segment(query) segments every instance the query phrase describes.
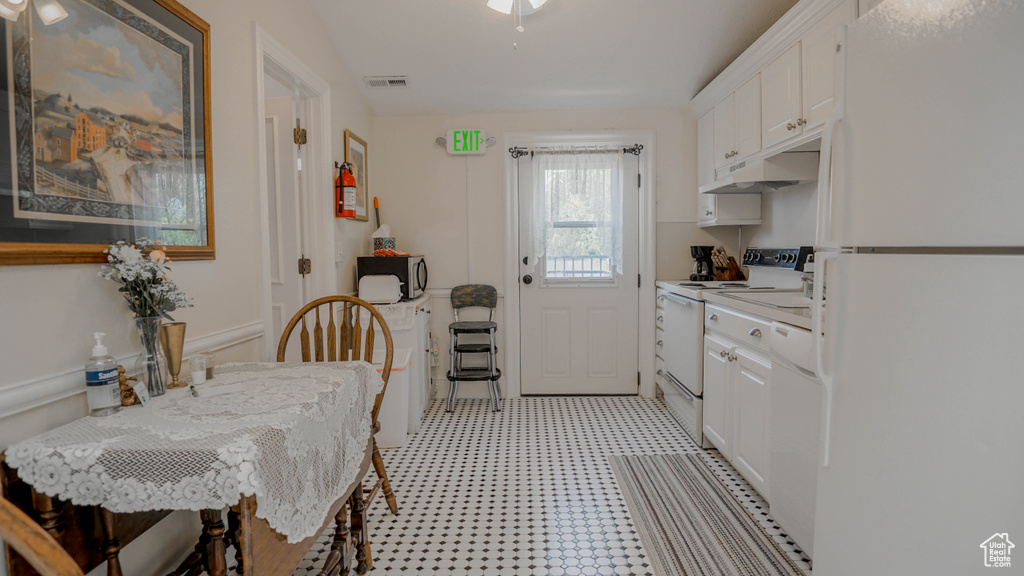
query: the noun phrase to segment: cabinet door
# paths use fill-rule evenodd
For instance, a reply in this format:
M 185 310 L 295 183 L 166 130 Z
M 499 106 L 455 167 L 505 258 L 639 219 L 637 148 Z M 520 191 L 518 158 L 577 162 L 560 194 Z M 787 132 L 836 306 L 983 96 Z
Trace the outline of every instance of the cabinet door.
M 731 423 L 730 412 L 732 407 L 730 399 L 731 393 L 729 380 L 731 368 L 729 359 L 732 347 L 711 336 L 704 336 L 703 387 L 703 429 L 705 437 L 711 441 L 727 459 L 731 459 Z
M 717 200 L 718 196 L 714 194 L 698 194 L 698 223 L 701 224 L 714 222 L 717 218 Z
M 840 61 L 843 47 L 841 45 L 843 27 L 855 20 L 856 0 L 847 0 L 814 26 L 805 36 L 801 43 L 802 49 L 803 117 L 807 122 L 803 127 L 805 131 L 820 125 L 827 121 L 833 113 L 835 100 L 840 91 L 839 80 Z
M 744 349 L 737 349 L 734 356 L 733 391 L 734 406 L 732 415 L 734 420 L 732 452 L 730 460 L 736 468 L 765 499 L 769 499 L 769 404 L 771 365 L 769 360 Z
M 714 109 L 714 140 L 715 160 L 714 165 L 716 169 L 730 164 L 734 161 L 735 141 L 735 93 L 732 93 L 716 105 Z
M 713 111 L 708 111 L 697 120 L 697 145 L 698 163 L 697 168 L 698 188 L 713 183 L 715 179 L 715 154 L 714 115 Z
M 762 105 L 762 146 L 766 149 L 787 139 L 803 133 L 799 122 L 802 110 L 800 73 L 801 67 L 801 44 L 797 43 L 785 53 L 770 64 L 761 73 Z
M 761 151 L 761 95 L 760 76 L 758 73 L 735 92 L 736 151 L 739 153 L 731 160 L 739 161 Z

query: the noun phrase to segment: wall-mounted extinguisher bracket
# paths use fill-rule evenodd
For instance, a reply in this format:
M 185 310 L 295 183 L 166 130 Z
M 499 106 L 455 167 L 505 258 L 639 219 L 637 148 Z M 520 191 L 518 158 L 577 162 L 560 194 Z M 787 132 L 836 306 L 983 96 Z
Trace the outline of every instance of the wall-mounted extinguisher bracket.
M 335 163 L 335 167 L 339 169 L 339 174 L 336 178 L 335 183 L 335 199 L 336 217 L 341 218 L 354 218 L 356 215 L 355 209 L 357 194 L 356 180 L 352 172 L 353 165 L 347 162 L 341 164 Z

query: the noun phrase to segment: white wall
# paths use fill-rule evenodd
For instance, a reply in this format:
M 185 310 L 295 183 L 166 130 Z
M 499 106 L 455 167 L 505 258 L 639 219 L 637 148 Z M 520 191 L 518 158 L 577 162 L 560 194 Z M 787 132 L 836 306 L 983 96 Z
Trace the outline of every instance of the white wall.
M 183 4 L 211 25 L 213 184 L 216 220 L 217 261 L 174 263 L 173 279 L 194 298 L 195 308 L 175 312 L 175 319 L 187 322 L 187 340 L 224 341 L 245 340 L 218 352 L 218 361 L 259 359 L 258 329 L 260 320 L 258 282 L 259 255 L 252 21 L 257 23 L 331 86 L 333 157 L 340 161 L 343 155 L 342 129 L 351 129 L 368 141 L 372 140 L 370 112 L 332 44 L 327 31 L 305 1 L 253 0 L 181 0 Z M 137 354 L 138 344 L 131 317 L 112 282 L 97 277 L 98 265 L 0 267 L 0 368 L 0 415 L 11 411 L 13 390 L 29 393 L 65 382 L 74 382 L 90 353 L 92 331 L 105 331 L 110 352 L 119 358 Z M 177 513 L 123 552 L 124 572 L 142 576 L 162 573 L 192 546 L 190 528 L 199 524 L 194 514 Z M 0 419 L 0 448 L 85 415 L 84 394 L 74 394 Z M 337 269 L 341 291 L 354 291 L 354 257 L 364 252 L 370 224 L 340 221 L 336 225 L 336 244 L 343 253 Z M 326 199 L 332 190 L 322 191 Z
M 702 230 L 696 227 L 696 120 L 688 109 L 527 113 L 504 113 L 450 116 L 414 116 L 374 117 L 373 122 L 373 149 L 368 154 L 374 175 L 370 194 L 380 196 L 383 222 L 390 224 L 400 250 L 426 255 L 430 273 L 430 286 L 436 298 L 431 331 L 441 344 L 442 364 L 433 375 L 443 396 L 448 387 L 443 375 L 447 370 L 447 325 L 453 319 L 445 292 L 453 286 L 469 282 L 503 286 L 505 163 L 508 153 L 500 146 L 505 133 L 616 130 L 656 130 L 657 178 L 657 276 L 661 278 L 687 276 L 693 263 L 688 251 L 691 244 L 723 244 L 735 255 L 736 227 Z M 433 142 L 454 128 L 483 129 L 499 143 L 482 156 L 450 156 Z M 484 384 L 461 383 L 459 397 L 487 397 Z M 505 366 L 505 359 L 500 357 L 498 366 Z M 499 356 L 505 347 L 499 340 Z

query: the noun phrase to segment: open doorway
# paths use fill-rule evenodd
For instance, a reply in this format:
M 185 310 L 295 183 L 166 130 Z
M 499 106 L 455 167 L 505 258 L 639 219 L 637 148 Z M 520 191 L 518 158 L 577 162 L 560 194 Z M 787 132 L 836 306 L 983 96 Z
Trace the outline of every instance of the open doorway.
M 307 301 L 335 292 L 337 283 L 333 254 L 334 236 L 332 200 L 330 195 L 332 176 L 329 104 L 329 86 L 254 24 L 257 73 L 256 102 L 257 162 L 261 225 L 261 279 L 260 292 L 264 339 L 261 354 L 266 361 L 275 359 L 279 339 L 284 326 L 294 313 Z

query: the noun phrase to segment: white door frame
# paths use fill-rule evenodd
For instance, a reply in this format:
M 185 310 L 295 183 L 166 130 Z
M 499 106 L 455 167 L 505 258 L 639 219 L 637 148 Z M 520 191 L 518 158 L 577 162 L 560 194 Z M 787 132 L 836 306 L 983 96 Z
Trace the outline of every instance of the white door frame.
M 313 152 L 305 157 L 306 185 L 299 191 L 307 208 L 304 222 L 310 241 L 309 256 L 313 261 L 313 271 L 308 285 L 312 292 L 311 298 L 336 293 L 337 285 L 334 257 L 334 221 L 333 200 L 327 192 L 331 190 L 333 178 L 330 106 L 330 86 L 254 22 L 253 27 L 254 49 L 254 88 L 257 165 L 257 182 L 260 222 L 260 307 L 263 326 L 262 358 L 267 361 L 276 359 L 277 342 L 273 342 L 273 327 L 270 283 L 269 196 L 264 176 L 267 169 L 264 72 L 270 70 L 280 76 L 293 79 L 306 106 L 308 149 Z
M 654 378 L 654 337 L 655 329 L 653 312 L 655 308 L 656 180 L 656 134 L 655 130 L 629 131 L 609 131 L 588 132 L 549 132 L 505 133 L 503 140 L 503 148 L 566 144 L 637 143 L 644 147 L 639 159 L 641 179 L 639 217 L 639 268 L 642 280 L 639 291 L 638 364 L 641 375 L 640 396 L 653 397 L 655 393 Z M 520 350 L 519 241 L 519 209 L 516 161 L 505 151 L 505 236 L 504 305 L 505 379 L 508 397 L 521 397 Z

